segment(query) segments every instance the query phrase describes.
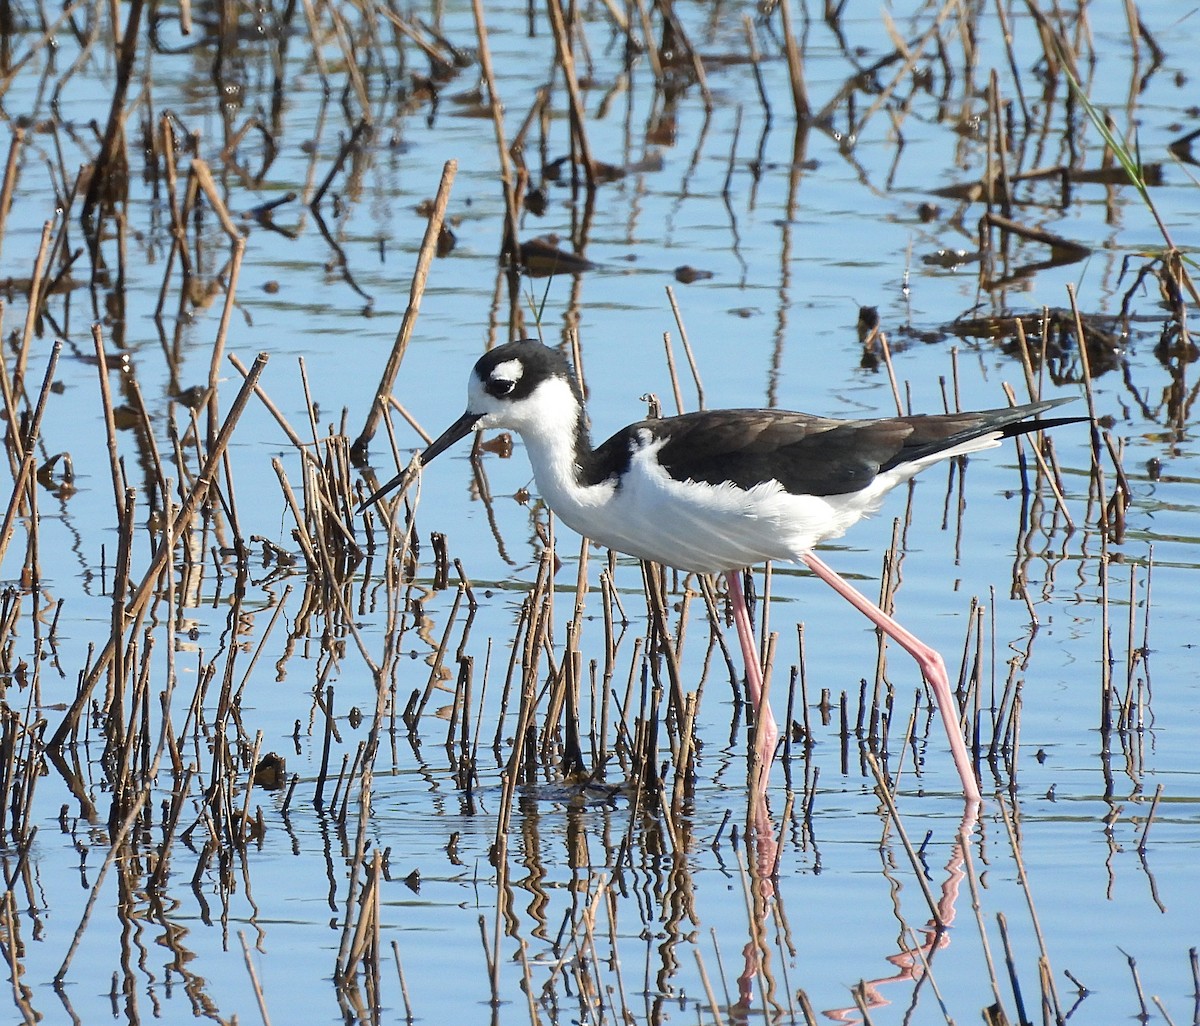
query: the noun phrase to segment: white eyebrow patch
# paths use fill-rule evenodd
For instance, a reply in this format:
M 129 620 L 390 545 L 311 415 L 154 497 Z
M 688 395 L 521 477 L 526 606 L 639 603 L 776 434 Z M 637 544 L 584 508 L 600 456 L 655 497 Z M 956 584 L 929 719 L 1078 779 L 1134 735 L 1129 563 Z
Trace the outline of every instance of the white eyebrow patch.
M 494 367 L 489 376 L 491 381 L 509 381 L 514 383 L 520 380 L 525 367 L 520 359 L 512 359 L 498 364 Z

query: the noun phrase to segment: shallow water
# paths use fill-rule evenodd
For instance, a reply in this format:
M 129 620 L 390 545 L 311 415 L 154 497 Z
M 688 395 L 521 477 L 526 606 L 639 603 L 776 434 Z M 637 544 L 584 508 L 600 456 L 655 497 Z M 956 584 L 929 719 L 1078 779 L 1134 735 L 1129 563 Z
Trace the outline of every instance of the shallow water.
M 333 983 L 357 840 L 387 853 L 380 899 L 380 1020 L 405 1015 L 392 949 L 400 956 L 414 1017 L 427 1022 L 713 1021 L 705 973 L 722 1022 L 739 1018 L 737 979 L 748 963 L 746 724 L 694 597 L 682 665 L 688 691 L 701 684 L 695 790 L 670 831 L 628 792 L 579 800 L 545 769 L 515 800 L 502 873 L 490 858 L 516 709 L 497 727 L 510 641 L 541 551 L 524 454 L 482 459 L 493 508 L 479 501 L 465 442 L 424 472 L 417 511 L 423 626 L 401 636 L 394 711 L 425 686 L 444 633 L 450 648 L 415 739 L 398 722 L 376 757 L 367 824 L 315 805 L 326 730 L 314 695 L 334 686 L 331 773 L 366 740 L 376 699 L 369 669 L 338 617 L 305 616 L 303 572 L 273 576 L 255 564 L 235 637 L 231 633 L 232 572 L 229 517 L 217 514 L 201 542 L 208 569 L 185 610 L 190 631 L 156 623 L 155 691 L 173 646 L 180 720 L 201 668 L 241 645 L 232 673 L 244 686 L 233 734 L 286 757 L 295 793 L 253 791 L 265 830 L 243 850 L 202 859 L 203 829 L 175 844 L 162 893 L 147 896 L 148 863 L 126 856 L 105 879 L 60 994 L 51 987 L 109 848 L 110 781 L 97 728 L 69 752 L 97 817 L 52 766 L 35 782 L 33 846 L 24 865 L 6 833 L 12 926 L 30 1006 L 50 1021 L 259 1016 L 240 938 L 244 935 L 272 1021 L 371 1019 L 367 990 Z M 964 474 L 938 466 L 822 556 L 873 595 L 897 516 L 903 520 L 897 615 L 946 655 L 952 678 L 969 648 L 972 599 L 984 604 L 978 650 L 984 702 L 1003 693 L 1013 660 L 1022 685 L 1016 785 L 973 826 L 967 877 L 954 847 L 963 809 L 943 735 L 904 653 L 888 653 L 895 708 L 886 748 L 902 827 L 949 933 L 923 953 L 931 908 L 857 745 L 839 738 L 838 696 L 874 680 L 877 648 L 871 628 L 804 572 L 778 566 L 771 577 L 770 629 L 779 633 L 773 692 L 781 720 L 801 621 L 813 746 L 775 768 L 768 803 L 782 842 L 750 1017 L 802 1022 L 800 989 L 822 1020 L 852 1018 L 857 981 L 869 981 L 871 1022 L 968 1021 L 998 997 L 1017 1022 L 1000 921 L 1002 915 L 1028 1021 L 1038 1020 L 1040 954 L 1072 1023 L 1106 1023 L 1141 1012 L 1135 979 L 1181 1023 L 1194 1018 L 1200 723 L 1194 633 L 1198 456 L 1190 428 L 1190 365 L 1155 356 L 1165 314 L 1150 283 L 1133 294 L 1134 331 L 1093 389 L 1132 488 L 1124 541 L 1104 545 L 1091 493 L 1087 427 L 1054 432 L 1073 532 L 1043 486 L 1027 518 L 1014 446 L 972 457 Z M 1080 184 L 1061 210 L 1058 184 L 1032 184 L 1015 217 L 1093 247 L 1086 261 L 1042 269 L 981 294 L 974 262 L 943 270 L 922 261 L 937 249 L 972 249 L 982 206 L 934 197 L 931 190 L 984 175 L 981 90 L 994 66 L 1006 100 L 1014 91 L 994 12 L 978 15 L 978 63 L 939 96 L 901 81 L 904 114 L 878 111 L 846 147 L 844 106 L 796 147 L 786 64 L 765 28 L 759 38 L 772 117 L 767 123 L 748 64 L 709 62 L 710 118 L 695 86 L 676 99 L 674 133 L 648 133 L 662 106 L 644 59 L 622 80 L 621 48 L 599 7 L 587 13 L 589 142 L 599 160 L 629 165 L 654 151 L 662 166 L 601 186 L 588 232 L 586 274 L 525 281 L 527 327 L 555 345 L 576 327 L 597 438 L 644 413 L 647 392 L 675 408 L 661 335 L 671 332 L 686 407 L 696 406 L 665 286 L 673 286 L 711 407 L 773 405 L 838 416 L 886 415 L 895 409 L 886 373 L 865 368 L 854 326 L 860 305 L 878 306 L 906 402 L 919 411 L 1004 405 L 1003 381 L 1025 395 L 1021 365 L 990 340 L 958 340 L 943 328 L 958 316 L 1067 306 L 1070 283 L 1086 313 L 1113 315 L 1159 233 L 1133 189 Z M 322 207 L 352 283 L 300 200 L 275 213 L 294 238 L 242 219 L 248 240 L 227 347 L 244 361 L 270 353 L 262 387 L 303 437 L 309 435 L 301 356 L 319 423 L 358 435 L 404 312 L 423 216 L 446 159 L 459 162 L 449 210 L 458 244 L 434 264 L 394 394 L 430 434 L 459 416 L 471 361 L 509 331 L 497 259 L 503 212 L 491 122 L 464 114 L 450 96 L 476 84 L 472 70 L 405 115 L 378 93 L 376 133 Z M 93 646 L 109 637 L 117 527 L 90 326 L 106 295 L 81 289 L 49 303 L 52 318 L 29 354 L 28 388 L 37 388 L 54 335 L 67 340 L 41 436 L 46 454 L 69 450 L 78 476 L 72 496 L 39 495 L 40 607 L 63 601 L 50 658 L 40 658 L 26 613 L 10 652 L 41 669 L 36 693 L 14 672 L 6 682 L 6 709 L 56 728 Z M 337 97 L 326 106 L 307 33 L 288 45 L 281 147 L 257 187 L 229 166 L 209 72 L 212 53 L 156 54 L 142 103 L 196 131 L 233 215 L 323 180 L 351 128 L 340 107 L 345 75 L 332 35 L 323 50 Z M 1140 12 L 1168 56 L 1137 91 L 1123 5 L 1093 8 L 1089 94 L 1121 127 L 1136 120 L 1141 159 L 1166 164 L 1152 200 L 1178 246 L 1193 246 L 1200 191 L 1165 149 L 1195 122 L 1189 60 L 1198 20 L 1161 1 Z M 125 353 L 166 454 L 180 390 L 206 383 L 224 292 L 160 334 L 154 319 L 171 239 L 165 199 L 132 159 L 123 317 L 103 325 L 110 351 Z M 1 252 L 5 275 L 28 276 L 44 222 L 56 213 L 48 166 L 75 169 L 96 152 L 88 121 L 106 119 L 112 60 L 95 52 L 65 84 L 52 130 L 29 131 Z M 263 405 L 251 401 L 228 450 L 240 531 L 298 551 L 272 457 L 298 487 L 303 462 Z M 1064 132 L 1064 81 L 1049 101 L 1032 73 L 1041 51 L 1029 16 L 1012 11 L 1017 62 L 1038 131 L 1022 140 L 1021 168 L 1102 163 L 1097 134 L 1080 112 Z M 553 39 L 544 26 L 529 40 L 522 5 L 487 4 L 491 49 L 511 137 L 552 67 Z M 853 59 L 819 20 L 806 26 L 806 81 L 816 107 L 892 45 L 876 10 L 842 21 Z M 614 581 L 628 620 L 615 648 L 614 695 L 639 710 L 646 605 L 638 565 L 621 558 Z M 458 648 L 475 660 L 470 731 L 479 736 L 477 791 L 464 794 L 439 709 L 453 704 Z M 1107 658 L 1122 692 L 1131 651 L 1147 644 L 1139 730 L 1100 732 L 1101 680 Z M 705 56 L 746 54 L 741 5 L 677 7 L 690 37 Z M 229 72 L 242 96 L 230 125 L 270 105 L 270 44 L 245 42 Z M 44 86 L 79 52 L 64 34 L 54 70 L 33 60 L 5 94 L 8 115 L 51 118 Z M 387 636 L 380 561 L 359 567 L 353 620 L 374 660 Z M 444 533 L 479 602 L 467 634 L 451 588 L 433 589 L 429 533 Z M 591 553 L 580 649 L 585 667 L 605 654 L 600 551 Z M 561 530 L 552 634 L 561 647 L 574 600 L 579 539 Z M 198 771 L 179 828 L 202 820 L 213 734 L 180 745 Z M 526 215 L 521 237 L 572 231 L 571 190 L 552 183 L 545 217 Z M 151 501 L 136 439 L 119 438 L 141 525 Z M 440 25 L 448 39 L 474 46 L 471 8 L 448 4 Z M 211 277 L 229 248 L 206 213 L 200 267 Z M 911 44 L 934 16 L 916 4 L 890 14 Z M 562 92 L 556 91 L 547 156 L 567 151 Z M 1077 353 L 1066 354 L 1067 382 L 1043 384 L 1045 396 L 1081 394 Z M 0 573 L 20 583 L 27 528 L 20 525 Z M 380 478 L 396 467 L 382 432 L 370 452 Z M 1013 267 L 1045 260 L 1041 243 L 1014 245 Z M 26 303 L 18 294 L 4 311 L 8 333 L 20 333 Z M 394 434 L 405 458 L 421 439 L 397 416 Z M 219 404 L 227 410 L 241 378 L 224 365 Z M 160 791 L 142 857 L 161 841 Z M 141 579 L 150 543 L 138 534 L 132 577 Z M 683 264 L 714 274 L 685 286 L 673 274 Z M 1014 573 L 1029 581 L 1030 606 L 1013 590 Z M 179 305 L 176 269 L 165 309 Z M 789 786 L 799 805 L 783 820 Z

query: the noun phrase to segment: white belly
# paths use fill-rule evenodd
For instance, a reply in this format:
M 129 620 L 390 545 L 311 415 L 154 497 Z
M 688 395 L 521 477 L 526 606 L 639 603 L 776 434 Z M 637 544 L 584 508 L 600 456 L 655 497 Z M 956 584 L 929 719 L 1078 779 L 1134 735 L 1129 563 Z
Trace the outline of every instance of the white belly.
M 654 445 L 638 451 L 618 486 L 614 479 L 585 489 L 553 474 L 538 482 L 539 490 L 557 516 L 574 530 L 600 544 L 626 554 L 687 571 L 717 573 L 753 565 L 769 559 L 794 561 L 821 542 L 841 536 L 851 525 L 878 509 L 884 495 L 904 478 L 882 475 L 870 488 L 851 494 L 826 497 L 790 495 L 774 480 L 745 491 L 731 484 L 717 485 L 672 480 L 654 460 Z

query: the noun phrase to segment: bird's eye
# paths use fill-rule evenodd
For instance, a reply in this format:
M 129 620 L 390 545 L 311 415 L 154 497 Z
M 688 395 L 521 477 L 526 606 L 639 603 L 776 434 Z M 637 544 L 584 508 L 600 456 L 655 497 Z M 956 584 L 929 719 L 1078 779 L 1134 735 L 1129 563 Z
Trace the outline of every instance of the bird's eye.
M 494 396 L 498 398 L 507 396 L 512 392 L 515 387 L 516 382 L 514 380 L 502 378 L 492 378 L 489 382 L 488 391 Z

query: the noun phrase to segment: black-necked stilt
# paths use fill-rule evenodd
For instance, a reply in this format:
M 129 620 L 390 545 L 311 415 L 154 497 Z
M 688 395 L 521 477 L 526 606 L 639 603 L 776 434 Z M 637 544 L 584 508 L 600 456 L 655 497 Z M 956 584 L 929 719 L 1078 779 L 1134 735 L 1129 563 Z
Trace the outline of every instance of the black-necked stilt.
M 830 585 L 915 658 L 934 693 L 967 800 L 978 801 L 980 794 L 942 658 L 840 577 L 811 551 L 878 509 L 886 493 L 933 463 L 998 445 L 1003 438 L 1082 419 L 1035 419 L 1070 398 L 977 412 L 846 421 L 771 409 L 737 409 L 706 411 L 630 424 L 595 449 L 591 446 L 582 392 L 564 356 L 533 339 L 500 345 L 478 360 L 469 379 L 467 411 L 422 453 L 424 465 L 474 429 L 505 428 L 518 432 L 526 447 L 539 491 L 558 518 L 583 536 L 620 552 L 690 572 L 725 573 L 746 667 L 748 692 L 756 707 L 762 765 L 769 765 L 778 732 L 768 704 L 762 702 L 761 669 L 739 577 L 741 569 L 768 560 L 800 561 Z M 405 479 L 407 470 L 380 487 L 359 507 L 365 509 Z

